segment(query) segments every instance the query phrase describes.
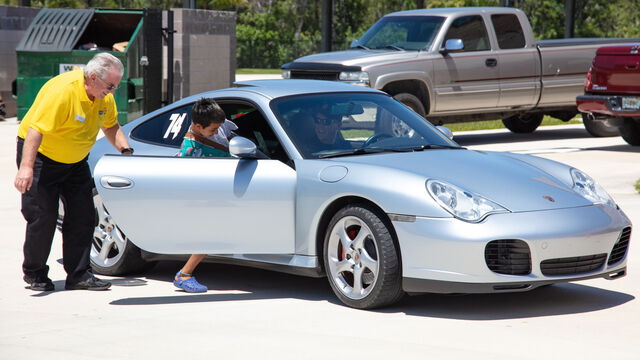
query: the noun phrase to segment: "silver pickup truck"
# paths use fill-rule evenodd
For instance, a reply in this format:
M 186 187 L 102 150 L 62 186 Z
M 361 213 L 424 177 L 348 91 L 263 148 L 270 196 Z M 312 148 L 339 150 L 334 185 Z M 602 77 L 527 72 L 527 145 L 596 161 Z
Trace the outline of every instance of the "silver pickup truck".
M 597 48 L 606 44 L 638 42 L 638 39 L 572 39 L 536 41 L 526 15 L 518 9 L 497 7 L 439 8 L 396 12 L 384 16 L 347 50 L 310 55 L 282 65 L 283 78 L 323 79 L 348 82 L 385 91 L 435 124 L 494 119 L 502 119 L 506 127 L 514 132 L 523 133 L 533 132 L 540 124 L 545 113 L 565 121 L 577 115 L 576 96 L 583 93 L 586 75 Z M 585 125 L 593 135 L 614 135 L 604 124 L 592 123 L 585 117 Z

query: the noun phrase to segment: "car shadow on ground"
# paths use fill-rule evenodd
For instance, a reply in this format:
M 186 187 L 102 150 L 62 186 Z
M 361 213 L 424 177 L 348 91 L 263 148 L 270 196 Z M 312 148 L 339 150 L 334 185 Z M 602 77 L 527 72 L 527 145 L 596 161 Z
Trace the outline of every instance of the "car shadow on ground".
M 576 283 L 563 283 L 537 289 L 529 292 L 517 293 L 453 295 L 429 294 L 414 296 L 407 296 L 393 306 L 372 311 L 384 313 L 403 313 L 413 316 L 467 320 L 495 320 L 573 314 L 602 310 L 618 306 L 634 300 L 634 296 L 628 294 Z M 338 306 L 344 306 L 333 293 L 326 278 L 311 278 L 240 266 L 206 263 L 199 266 L 196 274 L 199 281 L 209 287 L 210 292 L 201 294 L 187 294 L 175 288 L 170 291 L 173 295 L 147 297 L 125 298 L 112 301 L 111 305 L 125 306 L 130 305 L 182 304 L 187 303 L 225 301 L 235 301 L 290 298 L 311 301 L 325 301 Z M 170 288 L 174 273 L 183 265 L 179 262 L 165 261 L 158 264 L 155 268 L 145 275 L 146 279 L 166 282 Z

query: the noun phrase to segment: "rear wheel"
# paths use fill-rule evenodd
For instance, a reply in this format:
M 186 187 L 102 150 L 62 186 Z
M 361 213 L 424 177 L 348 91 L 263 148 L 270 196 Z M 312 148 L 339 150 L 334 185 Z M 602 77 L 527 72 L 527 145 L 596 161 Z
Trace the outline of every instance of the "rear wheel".
M 375 209 L 365 204 L 353 204 L 343 208 L 335 214 L 328 226 L 324 242 L 324 265 L 330 285 L 336 295 L 342 302 L 351 307 L 363 309 L 370 309 L 392 304 L 400 300 L 404 293 L 401 287 L 401 267 L 398 251 L 388 225 L 382 220 L 383 216 Z
M 536 130 L 541 123 L 543 119 L 543 114 L 534 113 L 530 114 L 526 113 L 512 116 L 501 120 L 506 128 L 515 133 L 531 133 Z
M 630 119 L 624 119 L 623 125 L 620 128 L 620 133 L 622 137 L 625 141 L 631 145 L 636 146 L 640 146 L 640 120 Z
M 148 269 L 155 264 L 142 260 L 140 249 L 129 241 L 127 237 L 117 225 L 111 217 L 104 206 L 100 197 L 94 188 L 93 196 L 96 213 L 96 225 L 92 242 L 90 254 L 90 263 L 95 272 L 105 275 L 121 275 L 132 273 L 141 272 Z
M 609 125 L 608 121 L 601 120 L 597 120 L 585 114 L 582 114 L 583 122 L 585 128 L 589 134 L 595 137 L 605 137 L 620 136 L 620 130 L 618 127 Z

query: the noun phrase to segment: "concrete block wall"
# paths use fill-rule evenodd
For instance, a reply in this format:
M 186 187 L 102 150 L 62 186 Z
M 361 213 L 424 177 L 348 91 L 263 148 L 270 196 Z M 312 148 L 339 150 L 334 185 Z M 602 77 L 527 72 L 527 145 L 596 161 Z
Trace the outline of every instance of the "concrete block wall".
M 40 9 L 35 8 L 12 6 L 0 6 L 0 94 L 6 106 L 7 117 L 11 117 L 16 116 L 16 103 L 11 94 L 11 84 L 17 75 L 17 58 L 15 48 L 22 38 L 26 30 Z
M 174 78 L 174 101 L 184 97 L 206 91 L 229 87 L 235 79 L 236 61 L 236 12 L 186 9 L 172 9 L 174 13 L 174 25 L 176 32 L 174 36 L 174 60 L 173 64 Z

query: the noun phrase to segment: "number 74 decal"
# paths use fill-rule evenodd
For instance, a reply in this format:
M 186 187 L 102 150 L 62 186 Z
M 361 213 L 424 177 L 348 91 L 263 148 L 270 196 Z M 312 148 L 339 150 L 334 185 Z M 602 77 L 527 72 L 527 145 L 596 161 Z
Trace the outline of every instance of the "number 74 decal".
M 171 133 L 172 135 L 173 133 L 172 141 L 177 136 L 180 131 L 183 122 L 186 117 L 187 113 L 178 114 L 180 113 L 175 113 L 171 115 L 170 120 L 171 121 L 163 137 L 163 138 L 167 139 Z

